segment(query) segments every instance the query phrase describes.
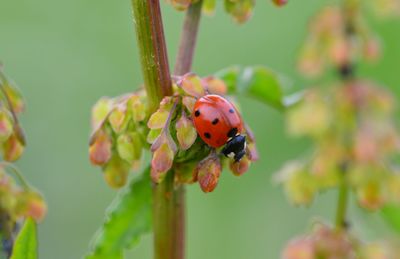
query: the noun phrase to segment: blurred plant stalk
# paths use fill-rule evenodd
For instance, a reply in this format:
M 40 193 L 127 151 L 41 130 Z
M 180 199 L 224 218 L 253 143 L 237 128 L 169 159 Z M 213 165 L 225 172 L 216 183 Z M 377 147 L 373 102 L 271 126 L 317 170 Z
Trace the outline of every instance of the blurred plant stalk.
M 169 67 L 159 1 L 157 0 L 132 0 L 137 39 L 139 47 L 143 76 L 145 84 L 145 89 L 149 100 L 148 109 L 150 113 L 155 112 L 162 98 L 172 94 L 172 85 Z M 165 180 L 158 184 L 154 184 L 153 189 L 153 219 L 154 241 L 154 259 L 181 259 L 185 258 L 185 191 L 183 185 L 175 187 L 174 180 L 174 172 L 169 172 Z M 182 31 L 181 41 L 175 66 L 175 75 L 182 75 L 190 71 L 191 67 L 196 43 L 196 39 L 201 13 L 201 9 L 202 1 L 199 1 L 188 8 Z

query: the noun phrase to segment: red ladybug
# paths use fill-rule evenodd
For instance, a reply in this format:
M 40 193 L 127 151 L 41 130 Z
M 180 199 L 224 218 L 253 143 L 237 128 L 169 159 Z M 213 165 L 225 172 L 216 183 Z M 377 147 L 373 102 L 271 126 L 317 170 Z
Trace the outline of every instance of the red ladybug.
M 192 117 L 193 119 L 194 125 L 198 133 L 205 143 L 214 148 L 218 148 L 224 146 L 222 152 L 225 156 L 232 157 L 238 162 L 245 155 L 246 141 L 245 136 L 241 135 L 243 128 L 243 124 L 240 115 L 233 105 L 226 99 L 218 95 L 209 94 L 202 97 L 197 100 L 194 106 Z

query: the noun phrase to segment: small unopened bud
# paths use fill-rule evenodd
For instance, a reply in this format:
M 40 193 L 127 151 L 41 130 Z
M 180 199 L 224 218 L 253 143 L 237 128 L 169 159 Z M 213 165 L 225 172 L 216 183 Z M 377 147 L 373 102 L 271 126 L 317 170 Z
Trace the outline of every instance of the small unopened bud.
M 141 156 L 142 149 L 142 145 L 139 133 L 135 132 L 134 132 L 130 134 L 123 134 L 118 137 L 117 143 L 117 147 L 118 153 L 122 159 L 126 160 L 127 162 L 131 163 L 135 160 L 139 160 Z
M 177 138 L 180 146 L 182 150 L 186 150 L 190 148 L 193 144 L 195 141 L 197 137 L 197 132 L 191 120 L 188 119 L 185 112 L 182 112 L 182 114 L 180 118 L 177 122 L 176 124 Z
M 4 142 L 2 149 L 3 153 L 3 156 L 4 160 L 9 161 L 14 161 L 18 159 L 22 154 L 24 149 L 24 145 L 22 144 L 20 140 L 14 132 L 7 140 L 8 141 Z
M 197 179 L 203 192 L 212 192 L 215 188 L 217 185 L 220 175 L 222 169 L 221 165 L 220 160 L 215 154 L 211 154 L 203 160 L 197 165 L 196 171 Z
M 105 166 L 103 170 L 104 172 L 104 177 L 109 186 L 113 188 L 118 188 L 123 187 L 126 183 L 128 176 L 128 175 L 130 168 L 130 164 L 116 155 L 115 154 Z
M 108 119 L 112 128 L 113 128 L 114 132 L 119 133 L 123 131 L 126 127 L 127 126 L 126 115 L 126 108 L 124 105 L 120 104 L 111 112 Z
M 1 109 L 0 112 L 0 141 L 2 142 L 8 139 L 12 133 L 13 131 L 13 123 L 11 115 L 6 109 Z
M 92 128 L 96 129 L 100 127 L 100 126 L 103 122 L 109 113 L 112 107 L 112 101 L 108 98 L 107 98 L 104 97 L 97 101 L 97 103 L 93 106 L 92 111 L 92 118 L 91 120 L 92 124 Z
M 239 176 L 240 176 L 246 172 L 247 172 L 250 164 L 249 158 L 248 160 L 247 157 L 243 157 L 240 161 L 236 162 L 234 161 L 230 161 L 230 169 L 234 175 Z
M 34 193 L 36 194 L 32 194 L 29 198 L 27 202 L 27 207 L 26 216 L 32 217 L 35 221 L 39 222 L 43 220 L 47 212 L 47 206 L 45 202 L 42 197 L 38 194 Z
M 272 0 L 273 3 L 278 6 L 282 6 L 286 4 L 287 4 L 288 0 Z
M 293 240 L 288 244 L 284 250 L 282 255 L 282 259 L 314 259 L 316 258 L 314 245 L 312 240 L 306 237 L 302 237 L 297 239 Z
M 227 94 L 227 87 L 224 81 L 218 78 L 211 76 L 207 77 L 202 79 L 203 83 L 206 87 L 207 91 L 210 93 L 219 95 L 223 96 Z
M 94 135 L 93 140 L 89 148 L 89 153 L 90 161 L 95 165 L 103 165 L 108 162 L 111 157 L 111 145 L 112 147 L 111 138 L 102 130 L 100 130 Z
M 201 80 L 196 74 L 190 73 L 185 75 L 184 75 L 181 80 L 179 85 L 187 94 L 196 97 L 200 97 L 205 95 L 205 90 Z

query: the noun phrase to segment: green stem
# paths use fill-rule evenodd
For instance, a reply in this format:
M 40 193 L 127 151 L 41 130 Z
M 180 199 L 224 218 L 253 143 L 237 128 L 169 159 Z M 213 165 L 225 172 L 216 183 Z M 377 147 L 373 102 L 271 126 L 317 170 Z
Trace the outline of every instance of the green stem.
M 178 76 L 183 75 L 190 72 L 193 61 L 194 52 L 195 50 L 197 37 L 201 15 L 202 0 L 190 6 L 186 14 L 183 26 L 182 31 L 179 47 L 174 70 L 174 74 Z
M 136 29 L 137 41 L 139 46 L 142 71 L 146 90 L 149 102 L 148 109 L 150 113 L 154 112 L 158 107 L 163 97 L 172 94 L 172 88 L 165 41 L 159 1 L 157 0 L 132 0 L 132 4 Z M 176 227 L 181 219 L 177 215 L 178 211 L 176 207 L 176 193 L 174 189 L 174 173 L 172 169 L 167 175 L 166 179 L 160 184 L 154 185 L 153 190 L 153 216 L 154 248 L 154 259 L 182 259 L 178 256 L 183 254 L 177 244 L 183 244 L 184 235 L 176 235 Z
M 177 56 L 174 71 L 174 75 L 183 75 L 190 72 L 193 61 L 193 58 L 195 50 L 197 37 L 201 16 L 202 0 L 190 6 L 186 14 L 184 22 Z M 181 185 L 175 190 L 175 197 L 174 201 L 176 210 L 176 215 L 177 219 L 174 232 L 176 236 L 175 250 L 178 251 L 175 258 L 181 259 L 185 258 L 185 220 L 185 187 Z
M 346 228 L 347 226 L 347 222 L 346 218 L 347 212 L 348 189 L 348 188 L 347 184 L 343 181 L 340 186 L 339 190 L 337 207 L 335 224 L 337 230 L 342 230 Z
M 136 29 L 137 40 L 139 48 L 142 71 L 145 87 L 149 101 L 148 108 L 151 113 L 157 109 L 162 98 L 172 94 L 172 88 L 167 54 L 162 21 L 159 2 L 158 0 L 132 0 L 132 4 Z

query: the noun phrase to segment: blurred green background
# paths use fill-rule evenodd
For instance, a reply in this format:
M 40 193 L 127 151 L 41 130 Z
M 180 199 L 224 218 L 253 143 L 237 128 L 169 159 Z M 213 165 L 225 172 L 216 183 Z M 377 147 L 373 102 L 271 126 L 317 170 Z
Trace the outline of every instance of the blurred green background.
M 49 207 L 48 216 L 40 226 L 40 258 L 49 259 L 80 258 L 87 250 L 90 240 L 103 220 L 105 210 L 117 193 L 103 182 L 100 170 L 91 166 L 87 156 L 90 108 L 100 96 L 114 96 L 133 90 L 142 82 L 129 0 L 119 1 L 72 0 L 66 1 L 40 0 L 0 0 L 0 60 L 4 63 L 6 73 L 20 85 L 27 102 L 27 110 L 21 118 L 28 140 L 28 149 L 18 165 L 29 180 L 44 193 Z M 285 161 L 298 157 L 306 150 L 309 144 L 306 140 L 290 139 L 285 134 L 282 114 L 251 100 L 240 97 L 245 118 L 255 131 L 261 158 L 248 173 L 238 179 L 225 171 L 216 192 L 205 195 L 196 184 L 188 188 L 188 238 L 187 253 L 189 259 L 254 258 L 279 258 L 280 251 L 288 239 L 306 230 L 313 217 L 322 217 L 331 220 L 335 209 L 335 191 L 329 192 L 319 197 L 311 208 L 296 208 L 289 205 L 281 188 L 272 181 L 273 174 Z M 203 17 L 193 71 L 205 76 L 231 64 L 264 64 L 292 78 L 294 90 L 307 86 L 307 82 L 296 73 L 295 64 L 296 53 L 304 37 L 308 20 L 322 5 L 333 1 L 310 0 L 306 1 L 291 1 L 286 8 L 276 8 L 268 1 L 258 1 L 253 18 L 246 24 L 238 26 L 224 13 L 220 3 L 216 17 Z M 361 73 L 389 87 L 400 97 L 400 21 L 372 22 L 384 41 L 385 57 L 379 64 L 362 67 Z M 351 212 L 356 231 L 361 232 L 368 238 L 391 235 L 377 215 L 365 215 L 356 206 L 352 206 Z M 170 61 L 173 66 L 183 15 L 163 3 L 163 11 Z M 149 234 L 127 258 L 151 258 L 151 236 Z

